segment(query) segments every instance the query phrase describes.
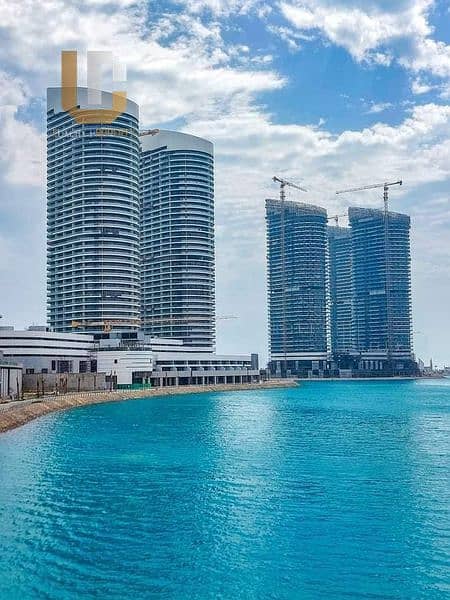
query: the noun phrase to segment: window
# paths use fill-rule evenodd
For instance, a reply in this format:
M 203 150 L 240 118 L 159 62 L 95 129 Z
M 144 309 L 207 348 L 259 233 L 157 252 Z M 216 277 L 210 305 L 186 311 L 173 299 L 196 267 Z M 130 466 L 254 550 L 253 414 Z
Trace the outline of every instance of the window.
M 72 372 L 72 361 L 63 360 L 59 360 L 58 363 L 58 373 L 68 373 Z

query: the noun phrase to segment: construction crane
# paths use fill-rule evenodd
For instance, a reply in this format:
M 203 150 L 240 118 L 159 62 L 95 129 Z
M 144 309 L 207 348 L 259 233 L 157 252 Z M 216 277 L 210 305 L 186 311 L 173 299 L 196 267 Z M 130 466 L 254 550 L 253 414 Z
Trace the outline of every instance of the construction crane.
M 345 213 L 341 214 L 339 214 L 328 217 L 328 221 L 333 220 L 335 221 L 336 228 L 339 224 L 339 218 L 343 217 L 347 217 L 347 214 Z
M 273 175 L 273 181 L 280 184 L 281 219 L 280 244 L 281 261 L 282 281 L 282 342 L 283 350 L 284 372 L 284 377 L 287 377 L 287 343 L 286 320 L 286 277 L 285 244 L 285 207 L 286 195 L 285 188 L 288 186 L 299 190 L 303 192 L 308 192 L 305 188 L 279 177 Z
M 140 319 L 136 319 L 124 320 L 117 319 L 115 320 L 99 320 L 101 321 L 88 320 L 78 321 L 74 320 L 71 322 L 71 326 L 73 329 L 89 327 L 101 327 L 104 333 L 110 333 L 115 325 L 134 327 L 138 327 L 140 323 Z
M 384 244 L 386 261 L 385 268 L 385 281 L 386 309 L 387 357 L 389 367 L 392 367 L 392 320 L 390 294 L 391 286 L 389 247 L 389 188 L 398 185 L 403 186 L 403 180 L 392 182 L 388 182 L 370 185 L 357 188 L 353 188 L 337 191 L 336 194 L 341 194 L 381 188 L 384 190 L 383 196 L 384 208 Z
M 379 188 L 384 188 L 384 193 L 383 197 L 385 214 L 389 213 L 388 212 L 389 206 L 388 207 L 389 199 L 389 187 L 393 186 L 398 185 L 402 186 L 403 182 L 404 181 L 400 180 L 399 181 L 388 183 L 387 182 L 383 183 L 370 185 L 357 188 L 354 188 L 337 191 L 336 194 L 341 194 L 361 191 Z
M 99 321 L 89 320 L 78 321 L 74 320 L 70 323 L 73 329 L 88 327 L 101 327 L 104 333 L 110 333 L 114 326 L 120 326 L 139 327 L 143 325 L 150 324 L 182 323 L 194 321 L 192 317 L 180 317 L 178 318 L 163 318 L 147 319 L 143 320 L 139 319 L 122 320 L 118 319 L 112 320 L 103 320 Z M 215 320 L 224 320 L 237 319 L 238 317 L 234 315 L 225 315 L 216 317 Z M 197 317 L 195 321 L 210 321 L 209 317 Z
M 283 203 L 285 200 L 285 188 L 286 186 L 294 188 L 304 192 L 307 192 L 307 190 L 293 183 L 281 178 L 274 176 L 273 181 L 280 184 L 280 199 Z
M 155 318 L 149 318 L 145 319 L 140 322 L 141 325 L 151 325 L 185 323 L 203 321 L 209 322 L 211 319 L 208 317 L 194 317 L 189 317 Z M 239 317 L 235 315 L 224 315 L 220 316 L 214 317 L 214 320 L 227 320 L 238 319 Z

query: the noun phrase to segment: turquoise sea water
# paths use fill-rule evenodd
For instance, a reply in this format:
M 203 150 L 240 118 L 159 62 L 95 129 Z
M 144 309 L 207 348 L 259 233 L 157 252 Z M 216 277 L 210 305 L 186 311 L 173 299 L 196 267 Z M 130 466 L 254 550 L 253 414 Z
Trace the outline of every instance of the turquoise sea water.
M 291 390 L 234 392 L 171 397 L 92 406 L 50 415 L 0 437 L 0 599 L 55 599 L 227 598 L 371 599 L 450 598 L 450 382 L 417 382 L 310 382 Z

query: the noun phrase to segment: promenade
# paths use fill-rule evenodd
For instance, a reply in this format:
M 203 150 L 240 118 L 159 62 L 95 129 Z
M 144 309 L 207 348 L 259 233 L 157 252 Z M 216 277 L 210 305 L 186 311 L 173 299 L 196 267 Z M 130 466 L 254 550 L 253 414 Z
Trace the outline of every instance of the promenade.
M 23 425 L 41 416 L 55 412 L 88 405 L 136 399 L 187 394 L 231 391 L 267 389 L 293 387 L 297 385 L 294 379 L 274 380 L 257 383 L 235 384 L 222 384 L 198 386 L 173 386 L 162 388 L 154 388 L 147 390 L 126 390 L 72 393 L 59 396 L 47 396 L 37 399 L 31 399 L 0 404 L 0 434 Z

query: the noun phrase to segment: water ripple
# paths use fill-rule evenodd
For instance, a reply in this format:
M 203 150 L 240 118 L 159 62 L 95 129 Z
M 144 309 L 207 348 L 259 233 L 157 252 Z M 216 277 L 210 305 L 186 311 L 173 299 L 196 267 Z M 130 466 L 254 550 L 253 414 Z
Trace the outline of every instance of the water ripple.
M 92 406 L 48 416 L 0 437 L 0 598 L 66 600 L 74 598 L 191 598 L 270 599 L 363 598 L 372 599 L 448 598 L 450 594 L 450 480 L 450 386 L 408 382 L 327 382 L 303 384 L 299 389 L 200 395 L 146 400 Z

